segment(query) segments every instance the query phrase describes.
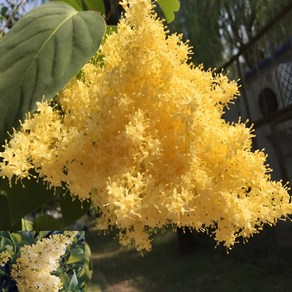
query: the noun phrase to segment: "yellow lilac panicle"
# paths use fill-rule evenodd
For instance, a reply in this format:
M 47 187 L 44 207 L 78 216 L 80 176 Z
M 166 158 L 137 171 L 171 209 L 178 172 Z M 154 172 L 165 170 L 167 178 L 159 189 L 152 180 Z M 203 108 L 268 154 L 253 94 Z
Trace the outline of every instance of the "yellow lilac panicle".
M 103 231 L 114 225 L 120 230 L 120 243 L 126 245 L 132 244 L 139 250 L 151 250 L 151 233 L 157 228 L 162 228 L 166 225 L 183 226 L 213 234 L 216 241 L 230 248 L 237 242 L 239 237 L 248 238 L 259 231 L 264 223 L 273 224 L 280 218 L 284 218 L 291 214 L 292 208 L 287 190 L 281 183 L 271 181 L 265 155 L 262 151 L 251 152 L 251 140 L 255 133 L 243 123 L 229 124 L 221 118 L 227 105 L 238 95 L 237 84 L 224 76 L 195 66 L 188 61 L 192 52 L 188 44 L 183 42 L 180 35 L 169 33 L 154 11 L 154 3 L 149 0 L 121 0 L 125 12 L 118 25 L 117 31 L 108 36 L 98 52 L 97 64 L 88 63 L 83 69 L 81 79 L 73 79 L 58 96 L 59 110 L 46 102 L 38 103 L 38 112 L 27 117 L 20 129 L 6 145 L 4 152 L 0 154 L 3 159 L 0 169 L 0 174 L 10 179 L 14 176 L 21 178 L 28 176 L 33 168 L 51 187 L 67 186 L 72 196 L 84 200 L 91 199 L 101 212 L 96 226 Z
M 20 292 L 28 291 L 35 292 L 39 291 L 46 292 L 58 292 L 63 286 L 59 277 L 50 274 L 59 267 L 60 257 L 65 253 L 66 247 L 72 243 L 77 232 L 71 231 L 65 231 L 64 234 L 56 234 L 52 235 L 48 238 L 44 238 L 33 245 L 26 245 L 20 248 L 20 256 L 12 266 L 11 273 L 12 278 L 16 281 L 17 287 Z

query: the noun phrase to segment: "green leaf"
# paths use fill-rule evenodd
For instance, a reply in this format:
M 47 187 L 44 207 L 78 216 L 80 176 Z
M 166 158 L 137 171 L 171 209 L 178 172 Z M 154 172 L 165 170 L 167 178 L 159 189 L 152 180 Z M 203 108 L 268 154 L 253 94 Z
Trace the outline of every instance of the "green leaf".
M 11 233 L 10 235 L 13 240 L 15 245 L 19 245 L 17 244 L 21 243 L 22 239 L 22 236 L 18 233 Z
M 85 242 L 85 260 L 84 267 L 85 281 L 88 283 L 92 277 L 93 271 L 93 265 L 91 255 L 91 251 L 89 246 L 87 242 Z M 83 269 L 82 271 L 82 276 L 83 274 Z
M 85 266 L 83 265 L 82 269 L 79 276 L 82 277 L 84 274 L 85 276 Z
M 70 264 L 82 261 L 83 260 L 85 260 L 85 253 L 84 248 L 77 248 L 73 250 L 72 250 L 69 258 L 67 262 L 67 264 Z
M 90 201 L 84 201 L 83 204 L 80 200 L 76 199 L 73 202 L 71 197 L 70 194 L 66 193 L 67 194 L 60 194 L 60 205 L 63 218 L 63 221 L 64 227 L 74 223 L 77 220 L 87 212 L 90 207 Z
M 4 249 L 8 251 L 9 249 L 9 251 L 13 251 L 13 246 L 9 245 L 5 245 L 4 248 Z
M 61 273 L 59 276 L 60 279 L 62 284 L 64 285 L 68 282 L 70 278 L 69 277 L 66 273 Z
M 157 2 L 162 10 L 165 16 L 167 23 L 171 23 L 175 18 L 175 16 L 174 12 L 176 12 L 179 10 L 180 6 L 180 4 L 178 0 L 157 0 Z
M 34 223 L 34 230 L 61 230 L 62 220 L 63 219 L 55 218 L 47 214 L 43 214 L 45 215 L 40 215 L 37 217 L 35 219 L 33 223 Z
M 1 237 L 0 244 L 0 249 L 1 251 L 5 249 L 5 246 L 9 245 L 11 246 L 13 245 L 13 241 L 12 243 L 10 236 L 10 232 L 1 232 L 1 234 L 0 239 Z
M 8 179 L 7 181 L 5 178 L 4 183 L 5 190 L 6 189 L 10 212 L 10 220 L 12 224 L 14 224 L 19 221 L 23 217 L 33 211 L 37 209 L 49 201 L 52 196 L 53 196 L 54 192 L 53 190 L 48 190 L 41 182 L 37 182 L 33 180 L 23 179 L 21 184 L 21 182 L 15 183 L 17 184 L 12 183 L 12 188 L 9 187 Z
M 30 111 L 34 111 L 36 102 L 42 100 L 43 96 L 47 99 L 54 97 L 70 80 L 94 54 L 99 47 L 100 43 L 105 31 L 105 23 L 103 18 L 96 12 L 86 11 L 77 12 L 73 7 L 65 3 L 59 2 L 51 2 L 32 10 L 16 23 L 13 27 L 0 41 L 0 136 L 2 140 L 7 131 L 11 131 L 12 127 L 17 127 L 19 119 L 24 118 L 25 114 Z
M 75 271 L 74 272 L 71 279 L 69 284 L 67 288 L 67 291 L 70 291 L 70 289 L 74 290 L 74 287 L 75 289 L 78 285 L 78 281 Z
M 21 220 L 22 222 L 22 230 L 25 231 L 33 231 L 33 222 L 30 220 L 22 218 Z

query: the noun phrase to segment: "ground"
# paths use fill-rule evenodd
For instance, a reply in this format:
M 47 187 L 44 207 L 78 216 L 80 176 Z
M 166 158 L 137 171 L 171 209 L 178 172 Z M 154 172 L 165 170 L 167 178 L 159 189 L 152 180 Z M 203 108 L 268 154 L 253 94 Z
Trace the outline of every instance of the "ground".
M 256 292 L 260 291 L 269 292 L 292 292 L 292 279 L 291 275 L 292 269 L 292 223 L 281 223 L 275 228 L 266 227 L 265 232 L 256 236 L 245 245 L 239 243 L 228 255 L 223 247 L 214 248 L 215 242 L 206 236 L 194 233 L 193 252 L 183 256 L 179 253 L 177 234 L 171 230 L 167 230 L 164 234 L 158 234 L 153 241 L 153 250 L 149 253 L 142 255 L 134 250 L 120 247 L 114 233 L 104 236 L 94 229 L 90 230 L 87 235 L 87 240 L 91 247 L 94 270 L 93 278 L 88 292 L 157 292 L 189 292 Z

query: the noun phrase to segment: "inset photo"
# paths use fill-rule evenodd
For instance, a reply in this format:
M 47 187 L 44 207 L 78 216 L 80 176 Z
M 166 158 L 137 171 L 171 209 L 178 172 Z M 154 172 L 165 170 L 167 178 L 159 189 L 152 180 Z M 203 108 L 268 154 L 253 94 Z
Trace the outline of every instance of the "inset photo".
M 48 292 L 69 291 L 74 292 L 86 291 L 86 282 L 88 282 L 91 273 L 90 268 L 90 253 L 85 241 L 85 233 L 77 231 L 20 231 L 18 232 L 0 231 L 0 282 L 1 292 L 17 292 L 28 291 L 32 292 L 37 291 Z

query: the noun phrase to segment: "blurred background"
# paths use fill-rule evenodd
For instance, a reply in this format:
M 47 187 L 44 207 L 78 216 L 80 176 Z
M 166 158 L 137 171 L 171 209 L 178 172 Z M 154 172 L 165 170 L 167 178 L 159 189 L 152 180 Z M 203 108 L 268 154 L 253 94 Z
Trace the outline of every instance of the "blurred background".
M 183 32 L 185 40 L 189 39 L 194 51 L 193 60 L 195 64 L 203 63 L 205 69 L 216 68 L 217 73 L 222 71 L 232 79 L 239 80 L 241 95 L 224 115 L 225 120 L 237 122 L 240 116 L 243 121 L 249 120 L 248 125 L 253 124 L 257 135 L 253 142 L 255 149 L 264 149 L 268 156 L 268 162 L 273 170 L 272 178 L 276 180 L 281 179 L 285 182 L 292 182 L 292 0 L 183 0 L 174 22 L 169 24 L 170 32 Z M 167 229 L 153 238 L 153 252 L 142 255 L 134 251 L 119 246 L 114 229 L 109 235 L 100 234 L 94 227 L 90 227 L 84 218 L 79 225 L 87 230 L 87 240 L 91 248 L 94 272 L 92 282 L 89 291 L 123 292 L 144 291 L 270 291 L 288 292 L 292 290 L 292 223 L 280 221 L 274 229 L 267 226 L 263 232 L 250 240 L 247 244 L 239 243 L 228 255 L 223 247 L 214 248 L 216 243 L 206 235 L 178 230 Z M 0 31 L 5 34 L 19 18 L 30 9 L 46 1 L 37 0 L 17 1 L 12 0 L 4 1 L 0 0 Z M 114 25 L 118 21 L 121 11 L 114 1 L 104 0 L 106 12 L 111 14 L 107 22 Z

